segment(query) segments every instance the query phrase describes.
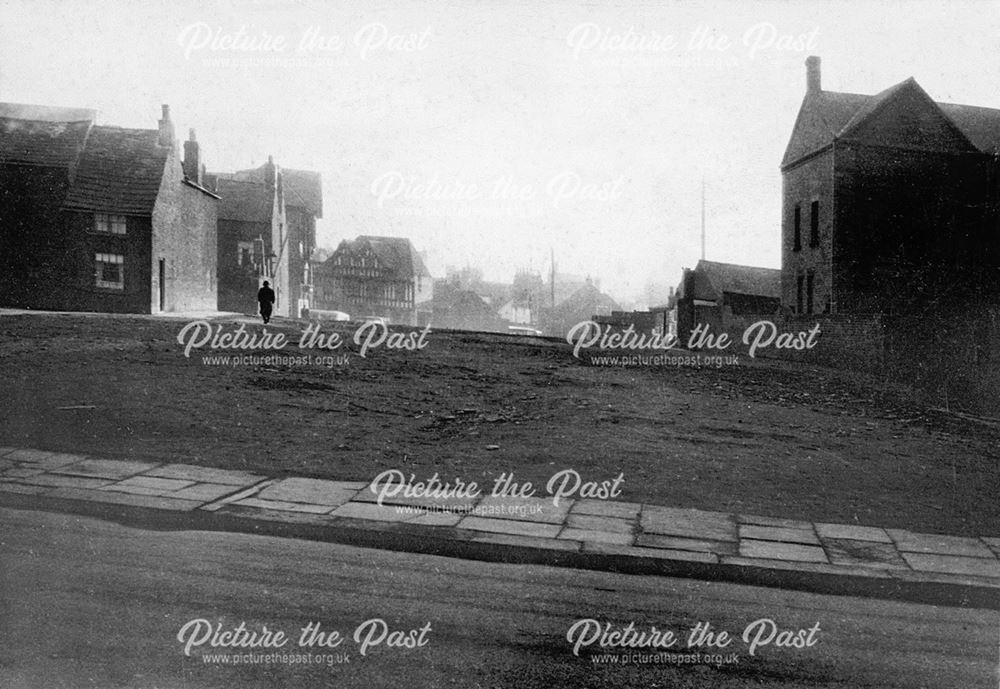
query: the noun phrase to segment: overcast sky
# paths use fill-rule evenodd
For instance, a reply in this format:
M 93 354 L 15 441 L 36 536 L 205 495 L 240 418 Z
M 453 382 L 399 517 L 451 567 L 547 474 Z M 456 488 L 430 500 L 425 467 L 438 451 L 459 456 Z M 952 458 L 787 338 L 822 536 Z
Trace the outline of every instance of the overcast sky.
M 823 57 L 823 88 L 871 94 L 913 75 L 934 99 L 1000 108 L 1000 4 L 984 2 L 545 2 L 429 2 L 376 4 L 282 0 L 249 2 L 0 0 L 0 101 L 97 108 L 101 124 L 155 128 L 162 103 L 170 103 L 179 137 L 195 127 L 209 170 L 233 170 L 261 164 L 270 153 L 282 166 L 318 170 L 324 175 L 324 213 L 318 243 L 329 246 L 362 233 L 406 236 L 427 253 L 431 271 L 442 277 L 447 266 L 480 266 L 489 279 L 509 281 L 519 267 L 547 271 L 552 249 L 560 271 L 593 276 L 613 295 L 626 300 L 651 280 L 676 284 L 682 269 L 700 258 L 700 180 L 707 180 L 707 258 L 779 268 L 781 178 L 778 166 L 805 89 L 804 59 L 811 53 Z

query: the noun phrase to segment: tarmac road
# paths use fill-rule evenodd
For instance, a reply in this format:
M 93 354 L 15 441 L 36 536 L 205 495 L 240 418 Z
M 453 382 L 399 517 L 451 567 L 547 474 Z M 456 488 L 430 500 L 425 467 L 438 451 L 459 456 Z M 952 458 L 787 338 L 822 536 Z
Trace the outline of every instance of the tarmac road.
M 943 687 L 967 689 L 998 686 L 998 613 L 819 595 L 735 585 L 532 566 L 491 564 L 287 539 L 224 533 L 148 531 L 84 517 L 0 508 L 0 686 L 6 689 L 78 687 L 148 689 L 220 687 L 798 687 Z M 672 630 L 680 637 L 676 646 L 658 652 L 642 648 L 638 661 L 702 652 L 702 662 L 682 666 L 651 663 L 595 663 L 598 645 L 584 646 L 576 657 L 566 632 L 581 618 L 611 623 L 613 631 L 634 622 L 636 631 Z M 811 647 L 790 648 L 762 645 L 752 657 L 741 635 L 747 624 L 766 617 L 804 644 L 815 624 Z M 283 632 L 288 638 L 281 648 L 211 648 L 212 632 L 236 629 L 243 622 L 248 633 Z M 725 649 L 686 649 L 688 630 L 703 620 L 735 637 Z M 301 629 L 312 621 L 320 623 L 320 633 L 338 631 L 343 639 L 333 648 L 299 646 Z M 204 661 L 215 653 L 227 654 L 228 663 Z M 363 656 L 354 635 L 370 641 Z M 709 652 L 730 663 L 705 663 Z

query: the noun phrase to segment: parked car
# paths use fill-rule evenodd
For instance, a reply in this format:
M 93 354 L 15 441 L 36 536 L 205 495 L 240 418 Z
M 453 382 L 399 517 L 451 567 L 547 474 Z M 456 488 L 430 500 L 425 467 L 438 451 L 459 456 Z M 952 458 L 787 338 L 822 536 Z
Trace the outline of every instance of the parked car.
M 344 312 L 336 310 L 309 309 L 304 311 L 303 317 L 310 320 L 321 320 L 342 322 L 345 321 L 350 321 L 350 315 Z
M 388 321 L 385 317 L 372 315 L 360 317 L 360 319 L 363 323 L 367 323 L 372 322 L 377 323 L 383 326 L 388 326 Z
M 542 331 L 529 326 L 520 326 L 512 325 L 508 327 L 508 332 L 511 334 L 533 336 L 539 336 L 544 335 Z

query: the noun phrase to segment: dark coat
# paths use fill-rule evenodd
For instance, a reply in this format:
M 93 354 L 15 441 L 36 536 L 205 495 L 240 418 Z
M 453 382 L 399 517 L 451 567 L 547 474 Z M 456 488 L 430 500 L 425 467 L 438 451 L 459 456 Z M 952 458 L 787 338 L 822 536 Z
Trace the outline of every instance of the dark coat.
M 275 301 L 275 293 L 270 287 L 264 286 L 266 287 L 261 287 L 257 294 L 257 299 L 260 304 L 265 305 L 272 305 Z

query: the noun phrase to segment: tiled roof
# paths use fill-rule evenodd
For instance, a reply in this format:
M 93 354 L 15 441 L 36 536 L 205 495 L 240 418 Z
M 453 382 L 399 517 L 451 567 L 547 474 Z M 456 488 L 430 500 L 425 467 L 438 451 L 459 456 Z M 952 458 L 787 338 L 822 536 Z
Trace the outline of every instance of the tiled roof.
M 319 172 L 281 168 L 281 173 L 284 181 L 285 197 L 285 204 L 291 206 L 299 206 L 307 209 L 315 218 L 322 218 L 323 207 L 322 202 L 322 189 L 321 176 Z
M 91 131 L 84 150 L 80 157 L 74 180 L 64 202 L 64 208 L 75 210 L 90 210 L 145 215 L 151 214 L 158 194 L 170 148 L 158 144 L 158 131 L 152 130 L 96 126 Z
M 415 277 L 431 277 L 429 272 L 420 256 L 408 238 L 379 236 L 360 236 L 354 241 L 367 243 L 383 266 L 394 271 L 399 279 L 411 279 Z
M 319 172 L 278 167 L 282 178 L 286 206 L 295 206 L 305 208 L 316 218 L 322 218 L 322 191 L 321 176 Z M 228 175 L 234 179 L 264 182 L 267 164 L 255 168 L 237 171 Z
M 826 91 L 807 93 L 801 107 L 795 129 L 782 161 L 783 167 L 830 143 L 837 137 L 852 129 L 874 112 L 906 88 L 921 89 L 914 79 L 910 78 L 874 95 Z M 975 106 L 935 102 L 941 111 L 978 150 L 989 153 L 1000 151 L 1000 110 Z
M 82 148 L 91 125 L 88 121 L 64 122 L 34 121 L 0 117 L 0 163 L 68 168 L 75 162 Z
M 695 268 L 695 285 L 693 298 L 712 301 L 720 299 L 723 293 L 779 298 L 781 293 L 780 288 L 781 270 L 759 267 L 700 260 Z
M 271 224 L 273 215 L 274 194 L 271 189 L 262 182 L 234 179 L 226 175 L 218 175 L 217 180 L 216 192 L 221 198 L 218 211 L 218 219 Z
M 59 107 L 40 105 L 13 103 L 0 103 L 0 118 L 31 120 L 45 122 L 65 122 L 94 121 L 96 117 L 96 111 L 91 109 Z

